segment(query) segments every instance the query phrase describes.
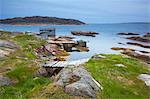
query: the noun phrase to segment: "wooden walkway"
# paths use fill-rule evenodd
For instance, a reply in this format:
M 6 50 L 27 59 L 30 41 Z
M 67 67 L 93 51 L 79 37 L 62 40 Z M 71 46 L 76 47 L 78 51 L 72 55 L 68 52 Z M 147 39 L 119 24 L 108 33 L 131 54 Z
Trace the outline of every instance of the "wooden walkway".
M 43 63 L 43 67 L 47 68 L 45 67 L 49 68 L 47 67 L 58 68 L 62 68 L 67 67 L 71 66 L 69 67 L 74 66 L 80 66 L 78 65 L 83 64 L 89 61 L 89 58 L 85 59 L 83 59 L 72 61 L 61 61 L 49 62 L 49 61 L 44 64 Z

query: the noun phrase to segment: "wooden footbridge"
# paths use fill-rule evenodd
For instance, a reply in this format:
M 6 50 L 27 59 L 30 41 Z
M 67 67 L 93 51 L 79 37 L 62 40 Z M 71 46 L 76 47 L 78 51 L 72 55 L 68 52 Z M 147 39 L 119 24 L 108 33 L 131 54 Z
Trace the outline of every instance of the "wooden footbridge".
M 83 64 L 89 61 L 89 58 L 85 58 L 87 59 L 83 59 L 72 61 L 59 61 L 49 62 L 49 61 L 43 64 L 43 67 L 46 68 L 63 68 L 67 67 L 71 66 L 69 67 L 74 66 L 80 66 L 78 65 Z

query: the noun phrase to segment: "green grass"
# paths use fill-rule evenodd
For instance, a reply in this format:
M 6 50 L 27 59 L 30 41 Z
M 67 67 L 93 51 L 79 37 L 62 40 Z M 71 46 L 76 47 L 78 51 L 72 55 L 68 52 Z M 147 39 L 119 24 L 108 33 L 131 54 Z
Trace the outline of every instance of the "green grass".
M 100 82 L 104 89 L 100 92 L 99 93 L 99 97 L 101 97 L 103 99 L 142 99 L 146 99 L 150 98 L 150 88 L 145 85 L 143 81 L 137 79 L 137 76 L 140 74 L 145 73 L 150 74 L 150 68 L 142 64 L 137 60 L 130 58 L 124 57 L 120 55 L 103 55 L 106 56 L 106 59 L 98 60 L 91 59 L 85 66 L 90 73 L 91 71 L 92 76 L 99 82 Z M 126 66 L 127 67 L 119 67 L 113 66 L 116 64 L 122 64 Z
M 45 44 L 46 44 L 46 41 L 35 37 L 31 35 L 24 35 L 24 34 L 12 36 L 10 32 L 0 31 L 0 32 L 3 37 L 0 37 L 0 39 L 5 40 L 9 40 L 14 42 L 20 46 L 20 49 L 18 49 L 7 57 L 4 58 L 0 60 L 0 73 L 12 79 L 13 85 L 0 87 L 0 99 L 25 99 L 29 97 L 31 93 L 35 93 L 36 91 L 40 91 L 43 87 L 48 85 L 48 84 L 52 82 L 50 79 L 42 77 L 35 77 L 35 73 L 39 67 L 40 61 L 42 62 L 44 60 L 40 60 L 36 55 L 34 51 L 34 49 L 40 47 Z M 36 61 L 37 60 L 39 61 Z
M 62 87 L 58 87 L 52 84 L 52 81 L 48 78 L 41 77 L 37 77 L 36 78 L 35 73 L 39 67 L 39 64 L 46 60 L 43 60 L 39 59 L 37 55 L 35 54 L 34 49 L 46 44 L 46 41 L 35 37 L 31 35 L 25 35 L 23 34 L 19 35 L 11 36 L 11 33 L 9 32 L 0 31 L 1 35 L 3 35 L 0 39 L 5 40 L 9 40 L 14 42 L 20 46 L 20 49 L 17 50 L 11 54 L 7 57 L 0 59 L 0 74 L 7 76 L 12 79 L 12 80 L 14 84 L 13 85 L 0 87 L 0 99 L 25 99 L 30 98 L 39 99 L 37 98 L 44 99 L 48 98 L 53 99 L 85 99 L 82 97 L 71 96 L 65 93 L 64 92 Z M 136 60 L 131 58 L 126 58 L 120 55 L 104 55 L 108 58 L 100 60 L 95 60 L 91 59 L 85 66 L 95 79 L 100 82 L 104 89 L 98 93 L 98 97 L 102 98 L 103 99 L 127 99 L 125 98 L 132 99 L 148 99 L 149 96 L 150 98 L 150 88 L 146 86 L 145 85 L 143 81 L 137 79 L 137 75 L 144 73 L 150 74 L 150 68 L 147 67 L 142 64 Z M 113 66 L 116 64 L 123 64 L 126 66 L 125 68 L 121 67 L 117 67 Z

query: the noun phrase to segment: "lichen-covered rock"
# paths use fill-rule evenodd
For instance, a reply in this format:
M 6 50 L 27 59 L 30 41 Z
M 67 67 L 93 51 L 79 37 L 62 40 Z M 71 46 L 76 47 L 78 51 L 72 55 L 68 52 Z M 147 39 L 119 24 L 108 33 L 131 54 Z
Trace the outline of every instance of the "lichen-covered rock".
M 66 68 L 62 69 L 62 71 L 56 76 L 56 80 L 55 84 L 61 86 L 63 86 L 65 90 L 65 92 L 70 94 L 73 95 L 81 96 L 96 97 L 96 93 L 100 88 L 102 89 L 101 85 L 96 81 L 95 81 L 89 73 L 90 72 L 86 71 L 83 67 L 78 67 L 72 66 L 72 68 Z
M 0 76 L 0 86 L 7 86 L 11 84 L 11 80 L 7 77 Z

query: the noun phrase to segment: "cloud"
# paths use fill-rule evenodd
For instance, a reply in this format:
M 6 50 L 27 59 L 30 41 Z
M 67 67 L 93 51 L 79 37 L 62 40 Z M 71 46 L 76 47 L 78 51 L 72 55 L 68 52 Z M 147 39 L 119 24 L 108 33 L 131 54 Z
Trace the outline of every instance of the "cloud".
M 62 17 L 69 18 L 73 18 L 81 20 L 86 20 L 86 22 L 88 22 L 93 23 L 98 21 L 95 20 L 105 20 L 107 23 L 107 20 L 103 18 L 108 18 L 113 22 L 118 21 L 122 22 L 127 21 L 126 18 L 129 21 L 146 21 L 150 18 L 147 17 L 150 17 L 150 0 L 104 0 L 106 1 L 102 0 L 18 0 L 0 0 L 0 1 L 2 5 L 1 10 L 2 8 L 2 16 L 3 18 L 19 16 L 29 16 L 33 15 L 50 16 Z

